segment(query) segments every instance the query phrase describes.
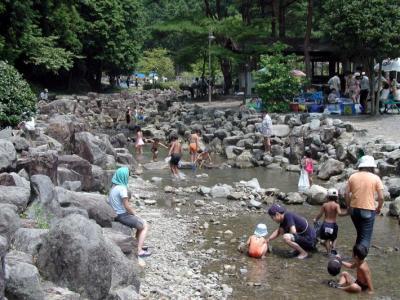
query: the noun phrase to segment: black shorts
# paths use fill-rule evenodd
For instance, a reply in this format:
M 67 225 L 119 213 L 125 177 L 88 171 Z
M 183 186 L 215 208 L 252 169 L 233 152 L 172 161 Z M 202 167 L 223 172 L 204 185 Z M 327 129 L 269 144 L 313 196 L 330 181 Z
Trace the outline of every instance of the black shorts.
M 323 240 L 328 240 L 333 241 L 337 239 L 338 229 L 338 227 L 336 223 L 330 223 L 324 222 L 321 227 L 320 232 L 320 238 Z
M 295 234 L 294 237 L 294 242 L 296 242 L 299 246 L 305 250 L 310 251 L 315 249 L 316 241 L 312 236 L 306 235 Z
M 122 213 L 124 214 L 119 214 L 115 219 L 116 221 L 121 223 L 131 228 L 134 228 L 138 230 L 142 230 L 144 227 L 144 221 L 140 218 L 134 215 L 133 215 L 126 213 Z
M 358 280 L 356 280 L 355 283 L 360 286 L 362 291 L 364 291 L 368 289 L 368 285 L 367 285 L 363 283 Z
M 181 158 L 181 155 L 177 154 L 172 154 L 171 156 L 170 165 L 177 166 L 178 166 L 179 162 Z

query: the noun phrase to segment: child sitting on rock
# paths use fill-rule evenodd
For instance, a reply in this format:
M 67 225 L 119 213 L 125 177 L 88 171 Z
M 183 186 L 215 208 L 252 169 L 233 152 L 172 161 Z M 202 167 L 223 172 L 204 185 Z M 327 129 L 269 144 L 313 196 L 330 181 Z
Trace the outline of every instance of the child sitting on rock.
M 357 274 L 355 279 L 349 272 L 341 272 L 338 282 L 330 281 L 328 286 L 341 289 L 349 293 L 359 293 L 366 290 L 369 294 L 373 293 L 373 287 L 372 283 L 371 272 L 367 263 L 365 259 L 368 253 L 368 249 L 364 245 L 360 244 L 356 244 L 353 248 L 353 262 L 346 262 L 342 261 L 341 264 L 345 267 L 352 269 L 356 269 Z
M 265 238 L 268 233 L 266 224 L 258 224 L 254 232 L 254 234 L 249 237 L 246 243 L 247 247 L 247 253 L 250 257 L 257 258 L 264 258 L 268 250 L 268 244 L 266 238 Z

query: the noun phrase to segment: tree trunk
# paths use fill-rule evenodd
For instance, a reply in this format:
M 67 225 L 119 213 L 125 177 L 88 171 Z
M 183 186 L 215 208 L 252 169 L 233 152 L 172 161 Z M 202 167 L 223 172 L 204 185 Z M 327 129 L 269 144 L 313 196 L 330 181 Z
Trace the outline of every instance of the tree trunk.
M 279 0 L 272 0 L 272 11 L 271 28 L 271 35 L 274 39 L 277 35 L 277 32 L 276 34 L 277 28 L 276 28 L 278 17 L 279 19 Z
M 312 75 L 311 73 L 311 69 L 310 52 L 309 54 L 310 48 L 310 41 L 312 28 L 313 10 L 313 0 L 308 0 L 307 15 L 307 24 L 305 37 L 304 44 L 304 52 L 305 62 L 306 74 L 308 79 L 311 80 Z
M 375 115 L 378 113 L 379 109 L 380 92 L 382 80 L 382 60 L 379 60 L 378 78 L 377 94 L 376 98 L 374 102 L 374 109 L 372 114 Z
M 286 12 L 286 8 L 282 3 L 280 4 L 279 5 L 279 36 L 280 38 L 284 38 L 286 34 L 286 26 L 285 22 Z
M 229 94 L 229 91 L 232 87 L 232 83 L 231 66 L 230 61 L 226 59 L 221 59 L 220 63 L 221 65 L 221 70 L 223 74 L 224 78 L 224 93 L 225 95 Z

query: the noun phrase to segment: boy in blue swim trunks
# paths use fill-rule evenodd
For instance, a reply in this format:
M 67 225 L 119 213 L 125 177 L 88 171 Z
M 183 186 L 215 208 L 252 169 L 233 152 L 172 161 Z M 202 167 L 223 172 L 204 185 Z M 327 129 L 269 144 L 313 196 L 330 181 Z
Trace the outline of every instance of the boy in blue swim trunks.
M 338 215 L 343 216 L 347 214 L 347 211 L 343 213 L 342 212 L 338 203 L 338 193 L 337 189 L 332 188 L 328 190 L 327 198 L 327 202 L 323 204 L 320 211 L 314 220 L 316 223 L 324 214 L 324 221 L 320 229 L 320 238 L 324 241 L 324 245 L 327 251 L 328 256 L 330 254 L 337 255 L 336 246 L 336 242 L 338 231 L 338 227 L 336 223 L 336 219 Z

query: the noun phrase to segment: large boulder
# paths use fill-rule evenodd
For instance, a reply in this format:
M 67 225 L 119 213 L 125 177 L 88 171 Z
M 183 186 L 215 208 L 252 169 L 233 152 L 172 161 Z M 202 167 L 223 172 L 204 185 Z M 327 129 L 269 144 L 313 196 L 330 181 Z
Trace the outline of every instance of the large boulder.
M 287 194 L 285 199 L 284 200 L 285 203 L 290 204 L 303 204 L 306 200 L 304 196 L 297 192 L 291 192 Z
M 33 265 L 24 261 L 16 260 L 6 255 L 6 269 L 8 275 L 6 281 L 6 294 L 9 299 L 39 300 L 44 300 L 44 293 L 43 289 L 41 285 L 41 279 L 37 268 Z
M 3 299 L 4 295 L 5 287 L 5 257 L 9 247 L 8 246 L 8 242 L 6 238 L 0 235 L 0 299 Z
M 42 243 L 43 237 L 48 234 L 48 229 L 24 228 L 19 228 L 14 234 L 12 242 L 12 248 L 16 250 L 24 252 L 33 256 L 35 256 L 38 250 Z
M 389 193 L 392 198 L 396 198 L 396 197 L 400 196 L 400 178 L 396 177 L 392 178 L 389 178 L 386 183 L 386 185 L 388 188 Z
M 49 124 L 46 130 L 46 134 L 55 139 L 62 144 L 66 146 L 67 150 L 72 150 L 70 149 L 73 144 L 74 134 L 78 132 L 85 131 L 87 130 L 87 125 L 74 116 L 72 115 L 58 115 L 53 117 L 49 120 Z
M 272 129 L 273 129 L 273 134 L 278 137 L 287 137 L 289 135 L 290 131 L 290 127 L 288 125 L 284 124 L 278 124 L 274 125 Z
M 30 197 L 30 189 L 24 188 L 25 187 L 9 186 L 0 186 L 0 203 L 10 204 L 15 205 L 18 209 L 19 213 L 25 210 L 29 201 Z
M 110 228 L 103 228 L 103 236 L 112 241 L 120 248 L 122 252 L 126 254 L 130 254 L 133 250 L 135 245 L 135 240 L 134 240 L 131 232 L 129 232 L 129 235 L 125 234 L 124 233 L 114 229 Z
M 238 156 L 236 157 L 234 166 L 238 168 L 249 168 L 254 167 L 253 162 L 253 157 L 250 151 L 246 150 Z
M 30 178 L 34 175 L 39 174 L 47 175 L 56 186 L 57 184 L 57 175 L 58 155 L 57 151 L 51 150 L 45 152 L 35 151 L 30 153 L 30 159 L 28 167 L 28 171 Z
M 80 132 L 75 134 L 74 153 L 85 159 L 91 163 L 100 166 L 105 167 L 107 163 L 107 158 L 108 160 L 107 153 L 108 145 L 100 138 L 93 135 L 89 132 Z
M 56 187 L 55 190 L 57 197 L 59 203 L 61 207 L 66 208 L 74 207 L 86 210 L 88 214 L 89 218 L 94 219 L 100 226 L 107 227 L 111 227 L 111 224 L 115 217 L 115 212 L 107 202 L 106 196 L 99 194 L 90 193 L 82 192 L 76 192 L 70 191 L 60 187 Z
M 139 283 L 136 276 L 137 268 L 135 264 L 127 259 L 122 253 L 118 247 L 103 237 L 100 226 L 79 215 L 70 215 L 58 221 L 51 229 L 49 233 L 45 238 L 42 246 L 39 251 L 37 261 L 38 268 L 46 278 L 62 286 L 66 286 L 70 289 L 81 294 L 81 296 L 91 299 L 106 299 L 112 290 L 121 286 L 125 286 L 134 285 L 138 291 Z
M 10 138 L 10 140 L 13 144 L 15 148 L 16 151 L 19 152 L 23 151 L 23 150 L 27 151 L 29 149 L 30 145 L 28 141 L 24 138 L 20 136 L 14 136 Z
M 30 189 L 30 185 L 29 181 L 24 178 L 18 174 L 13 172 L 11 173 L 1 173 L 0 176 L 0 185 L 5 186 L 14 186 L 21 187 L 26 189 Z
M 400 216 L 400 197 L 397 197 L 395 200 L 390 203 L 389 210 L 389 214 L 396 217 Z
M 311 186 L 305 193 L 307 197 L 307 202 L 312 205 L 322 205 L 326 200 L 327 193 L 327 189 L 321 186 L 315 184 Z
M 59 185 L 62 185 L 66 181 L 74 181 L 79 180 L 82 184 L 82 189 L 85 191 L 91 191 L 93 188 L 93 181 L 92 166 L 90 162 L 82 158 L 77 155 L 61 155 L 58 159 L 58 169 L 65 168 L 71 171 L 71 170 L 78 174 L 77 178 L 70 178 L 66 176 L 59 178 Z M 66 172 L 61 173 L 67 175 Z
M 327 180 L 332 176 L 341 174 L 345 168 L 345 164 L 344 163 L 334 159 L 330 158 L 329 159 L 322 163 L 319 168 L 318 173 L 318 178 L 325 180 Z
M 20 228 L 21 224 L 19 216 L 17 213 L 17 208 L 15 205 L 5 204 L 0 204 L 0 235 L 6 237 L 9 241 L 16 231 Z
M 16 151 L 14 146 L 13 143 L 7 140 L 0 139 L 0 172 L 9 170 L 15 168 L 17 159 Z
M 49 177 L 45 175 L 38 174 L 31 177 L 32 197 L 33 201 L 39 205 L 39 207 L 43 208 L 46 212 L 59 217 L 61 216 L 61 208 L 57 200 L 57 196 L 55 192 L 53 183 Z
M 396 162 L 400 161 L 400 149 L 396 149 L 396 150 L 389 152 L 389 154 L 387 156 L 387 161 L 392 164 Z

